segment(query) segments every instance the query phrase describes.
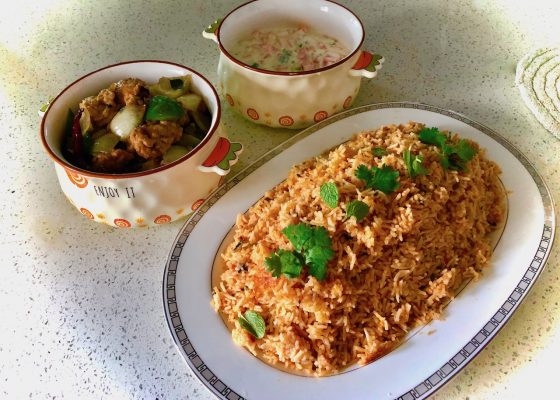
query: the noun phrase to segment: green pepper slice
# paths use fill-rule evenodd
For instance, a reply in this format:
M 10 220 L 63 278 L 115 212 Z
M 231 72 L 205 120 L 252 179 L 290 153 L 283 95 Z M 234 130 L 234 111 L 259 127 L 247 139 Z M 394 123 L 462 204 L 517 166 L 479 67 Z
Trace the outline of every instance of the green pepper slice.
M 154 121 L 173 120 L 181 118 L 185 112 L 181 105 L 176 101 L 167 97 L 163 96 L 154 96 L 151 100 L 147 108 L 145 116 L 145 120 L 150 121 Z

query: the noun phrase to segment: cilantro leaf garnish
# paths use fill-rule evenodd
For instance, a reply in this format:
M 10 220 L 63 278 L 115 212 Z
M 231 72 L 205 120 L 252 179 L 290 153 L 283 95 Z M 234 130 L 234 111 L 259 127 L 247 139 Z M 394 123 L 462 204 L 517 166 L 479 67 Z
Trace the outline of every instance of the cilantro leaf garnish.
M 337 188 L 335 184 L 331 182 L 328 182 L 321 185 L 320 190 L 320 195 L 324 202 L 331 208 L 337 207 L 339 199 L 339 193 Z
M 374 169 L 376 170 L 378 169 L 374 167 L 370 170 L 366 165 L 362 164 L 357 167 L 355 174 L 357 178 L 366 182 L 366 186 L 369 186 L 368 183 L 373 180 L 374 174 Z
M 419 155 L 413 155 L 409 149 L 406 149 L 403 154 L 403 158 L 410 177 L 414 177 L 420 175 L 427 175 L 429 172 L 429 170 L 423 166 L 423 156 Z
M 444 144 L 441 149 L 442 151 L 440 157 L 440 163 L 444 169 L 454 170 L 461 171 L 465 169 L 465 163 L 456 155 L 455 151 L 455 147 L 450 145 Z
M 423 128 L 419 133 L 419 137 L 420 141 L 426 144 L 436 145 L 436 146 L 442 148 L 445 143 L 447 139 L 447 136 L 439 131 L 438 127 L 434 127 L 430 128 Z
M 311 235 L 309 226 L 303 223 L 299 223 L 301 224 L 291 225 L 283 229 L 282 232 L 288 239 L 294 247 L 296 251 L 301 252 L 303 249 L 303 247 L 309 239 Z
M 462 139 L 461 139 L 455 147 L 456 153 L 462 160 L 467 162 L 471 160 L 475 156 L 477 152 L 475 148 L 470 145 L 466 140 Z
M 476 149 L 469 144 L 466 140 L 462 139 L 455 145 L 449 145 L 445 144 L 442 148 L 442 153 L 440 157 L 440 163 L 444 169 L 449 169 L 459 171 L 465 171 L 467 168 L 466 163 L 474 157 L 476 153 Z
M 305 257 L 305 261 L 309 271 L 309 274 L 313 276 L 320 281 L 326 279 L 327 265 L 334 255 L 332 249 L 324 247 L 314 247 L 306 251 Z
M 292 252 L 280 249 L 265 259 L 265 264 L 274 277 L 278 277 L 282 274 L 289 278 L 294 278 L 300 275 L 303 266 L 307 267 L 309 274 L 320 280 L 324 280 L 326 276 L 326 268 L 329 261 L 333 258 L 334 254 L 331 240 L 326 229 L 322 227 L 314 227 L 303 223 L 291 225 L 283 229 L 282 232 L 292 244 L 296 251 Z
M 364 181 L 366 185 L 366 188 L 371 188 L 382 192 L 388 194 L 399 188 L 400 185 L 397 179 L 399 175 L 398 171 L 395 170 L 389 166 L 383 166 L 380 168 L 374 167 L 368 168 L 366 165 L 362 164 L 355 170 L 355 176 L 359 179 Z
M 279 277 L 281 274 L 289 278 L 293 278 L 299 276 L 301 272 L 303 264 L 302 259 L 292 252 L 280 249 L 264 260 L 267 268 L 271 273 L 273 277 Z
M 238 321 L 241 327 L 247 331 L 253 336 L 258 339 L 262 339 L 265 335 L 266 329 L 266 325 L 264 320 L 260 314 L 255 311 L 248 310 L 241 316 L 239 316 Z
M 327 231 L 324 227 L 314 227 L 303 223 L 295 225 L 291 225 L 283 229 L 282 232 L 292 244 L 296 250 L 304 253 L 304 257 L 310 249 L 317 247 L 322 248 L 327 252 L 332 253 L 331 246 L 332 243 Z
M 354 217 L 356 218 L 357 222 L 359 222 L 365 218 L 369 212 L 369 206 L 363 202 L 358 200 L 354 200 L 348 204 L 346 210 L 346 214 L 347 218 Z
M 372 152 L 373 156 L 378 157 L 379 157 L 383 156 L 387 154 L 387 150 L 384 148 L 378 147 L 374 147 L 376 148 L 372 148 Z
M 466 140 L 462 139 L 455 145 L 451 145 L 447 143 L 448 137 L 444 134 L 440 132 L 438 128 L 432 127 L 434 128 L 423 128 L 419 133 L 419 138 L 423 143 L 435 145 L 441 149 L 440 163 L 444 169 L 448 169 L 460 171 L 466 171 L 466 163 L 474 157 L 476 153 L 476 149 L 469 144 Z

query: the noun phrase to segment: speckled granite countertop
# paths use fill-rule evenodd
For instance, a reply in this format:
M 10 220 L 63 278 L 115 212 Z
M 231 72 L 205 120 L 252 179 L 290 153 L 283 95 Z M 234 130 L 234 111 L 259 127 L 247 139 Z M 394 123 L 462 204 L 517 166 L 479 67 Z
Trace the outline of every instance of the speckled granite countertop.
M 0 19 L 0 145 L 1 151 L 0 196 L 2 217 L 0 299 L 0 398 L 131 399 L 211 399 L 210 395 L 192 374 L 175 348 L 165 322 L 161 298 L 161 283 L 165 259 L 182 222 L 147 230 L 120 230 L 87 221 L 63 198 L 52 165 L 39 143 L 37 109 L 44 100 L 84 73 L 115 62 L 134 59 L 164 59 L 190 65 L 216 83 L 217 48 L 199 35 L 204 26 L 240 2 L 220 0 L 127 2 L 112 0 L 96 2 L 22 0 L 3 4 Z M 380 51 L 388 59 L 377 80 L 365 80 L 355 105 L 396 100 L 418 101 L 461 112 L 495 129 L 521 149 L 544 176 L 558 205 L 560 198 L 560 142 L 542 128 L 523 103 L 514 84 L 515 63 L 531 48 L 548 44 L 560 38 L 560 8 L 555 0 L 543 1 L 387 1 L 354 0 L 343 2 L 361 16 L 367 32 L 365 48 Z M 545 272 L 509 324 L 473 363 L 436 395 L 437 399 L 555 398 L 557 394 L 557 356 L 560 352 L 560 246 L 556 246 Z M 226 109 L 223 123 L 231 136 L 247 145 L 236 171 L 247 165 L 268 149 L 290 137 L 290 131 L 265 129 L 251 124 Z

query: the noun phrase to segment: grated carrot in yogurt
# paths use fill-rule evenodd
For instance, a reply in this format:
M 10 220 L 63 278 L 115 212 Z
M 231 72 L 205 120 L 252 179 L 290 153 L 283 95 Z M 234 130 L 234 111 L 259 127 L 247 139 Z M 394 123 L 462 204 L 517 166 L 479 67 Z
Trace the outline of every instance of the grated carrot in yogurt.
M 246 37 L 237 42 L 230 52 L 238 60 L 253 67 L 265 70 L 281 72 L 296 72 L 314 70 L 333 64 L 345 57 L 350 52 L 339 40 L 311 29 L 306 26 L 285 26 L 268 29 L 259 29 L 252 32 Z

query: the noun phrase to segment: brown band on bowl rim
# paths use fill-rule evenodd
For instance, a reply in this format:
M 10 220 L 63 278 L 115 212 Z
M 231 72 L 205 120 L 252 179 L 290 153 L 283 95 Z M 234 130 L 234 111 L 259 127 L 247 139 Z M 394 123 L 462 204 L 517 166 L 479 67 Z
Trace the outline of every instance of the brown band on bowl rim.
M 237 7 L 228 13 L 222 20 L 216 32 L 216 36 L 218 41 L 218 45 L 223 54 L 236 64 L 247 69 L 263 74 L 283 76 L 296 76 L 307 75 L 331 69 L 344 63 L 356 54 L 361 48 L 365 39 L 365 31 L 362 22 L 358 16 L 347 7 L 332 0 L 323 0 L 330 3 L 331 3 L 344 9 L 354 16 L 359 23 L 362 33 L 360 42 L 351 53 L 340 60 L 327 66 L 307 71 L 291 72 L 270 71 L 256 68 L 242 62 L 229 53 L 222 44 L 220 37 L 220 30 L 221 26 L 231 14 L 241 8 L 258 1 L 259 0 L 251 0 Z
M 77 79 L 64 88 L 54 99 L 50 104 L 42 118 L 39 132 L 44 149 L 54 162 L 65 168 L 84 176 L 96 178 L 123 179 L 140 177 L 153 174 L 175 166 L 189 159 L 207 144 L 214 135 L 219 125 L 221 118 L 221 104 L 216 90 L 207 78 L 193 69 L 177 63 L 159 60 L 136 60 L 117 63 L 97 69 Z M 217 107 L 217 114 L 214 126 L 212 126 L 203 139 L 196 147 L 183 157 L 171 163 L 152 169 L 145 171 L 131 173 L 117 174 L 107 174 L 90 171 L 74 166 L 62 158 L 56 155 L 48 144 L 45 137 L 45 122 L 52 105 L 70 88 L 87 77 L 104 70 L 122 65 L 133 64 L 138 64 L 140 63 L 157 63 L 170 65 L 185 69 L 198 76 L 207 83 L 216 99 Z

